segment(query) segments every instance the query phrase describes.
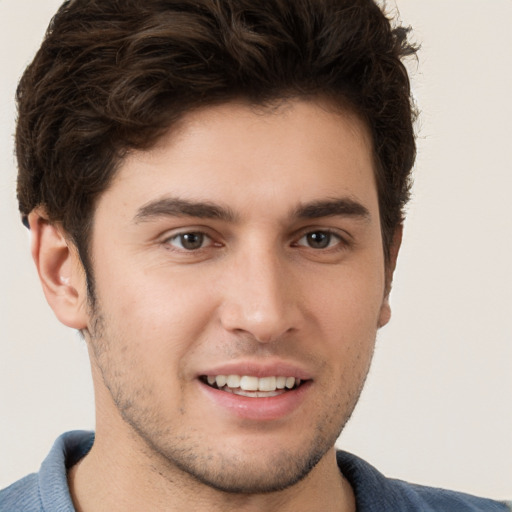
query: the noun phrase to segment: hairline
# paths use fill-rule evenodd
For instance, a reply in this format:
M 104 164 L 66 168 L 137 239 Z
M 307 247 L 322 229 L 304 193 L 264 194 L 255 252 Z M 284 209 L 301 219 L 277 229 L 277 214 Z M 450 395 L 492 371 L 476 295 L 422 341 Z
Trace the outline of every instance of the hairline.
M 324 91 L 319 91 L 315 93 L 298 93 L 293 94 L 289 91 L 284 91 L 262 101 L 256 101 L 247 96 L 238 94 L 230 98 L 220 100 L 213 98 L 191 106 L 183 111 L 179 117 L 172 120 L 144 148 L 129 148 L 125 146 L 113 160 L 109 179 L 106 187 L 96 196 L 87 221 L 79 237 L 66 231 L 77 250 L 87 282 L 88 302 L 93 309 L 96 302 L 92 252 L 92 243 L 94 224 L 98 201 L 111 188 L 129 155 L 137 151 L 150 151 L 155 148 L 167 137 L 177 137 L 192 114 L 220 106 L 231 104 L 239 104 L 249 107 L 255 112 L 264 115 L 272 114 L 288 107 L 295 101 L 301 101 L 312 102 L 327 112 L 355 119 L 363 130 L 358 130 L 358 136 L 367 138 L 371 151 L 373 173 L 378 200 L 379 212 L 379 220 L 385 267 L 389 266 L 389 260 L 392 234 L 387 234 L 383 223 L 380 186 L 383 171 L 375 145 L 370 123 L 362 113 L 342 94 L 334 94 Z M 395 231 L 401 224 L 401 221 L 394 227 Z

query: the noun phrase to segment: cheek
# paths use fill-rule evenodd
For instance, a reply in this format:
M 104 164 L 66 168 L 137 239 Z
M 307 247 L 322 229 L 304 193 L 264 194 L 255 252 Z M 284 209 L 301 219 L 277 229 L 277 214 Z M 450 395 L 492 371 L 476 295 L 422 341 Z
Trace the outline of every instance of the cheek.
M 360 272 L 355 271 L 343 272 L 326 282 L 323 290 L 319 290 L 314 301 L 316 313 L 317 323 L 325 340 L 328 340 L 329 348 L 333 354 L 333 361 L 338 361 L 338 366 L 342 367 L 356 366 L 365 367 L 369 364 L 372 354 L 383 302 L 384 284 L 383 272 L 372 271 L 370 266 L 363 266 Z
M 105 270 L 96 282 L 103 284 L 97 289 L 97 293 L 102 312 L 110 328 L 110 335 L 118 338 L 122 345 L 135 352 L 141 360 L 156 367 L 174 365 L 178 367 L 180 358 L 193 352 L 214 312 L 214 298 L 202 279 L 191 271 L 172 272 L 166 269 L 147 269 L 143 271 L 124 273 L 120 267 L 111 268 Z
M 318 305 L 318 313 L 326 319 L 325 323 L 341 330 L 351 330 L 362 331 L 366 330 L 375 331 L 377 327 L 381 307 L 384 301 L 384 271 L 380 272 L 375 265 L 363 264 L 356 268 L 342 269 L 331 276 L 327 276 L 315 293 L 314 303 Z

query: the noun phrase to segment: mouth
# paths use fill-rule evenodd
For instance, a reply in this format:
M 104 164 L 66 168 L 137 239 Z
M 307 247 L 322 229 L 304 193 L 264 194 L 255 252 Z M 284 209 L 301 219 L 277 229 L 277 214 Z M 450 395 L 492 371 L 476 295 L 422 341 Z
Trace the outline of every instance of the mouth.
M 253 398 L 262 398 L 279 396 L 296 389 L 302 386 L 306 381 L 290 376 L 272 376 L 260 377 L 248 375 L 203 375 L 198 378 L 204 383 L 211 388 L 241 396 Z

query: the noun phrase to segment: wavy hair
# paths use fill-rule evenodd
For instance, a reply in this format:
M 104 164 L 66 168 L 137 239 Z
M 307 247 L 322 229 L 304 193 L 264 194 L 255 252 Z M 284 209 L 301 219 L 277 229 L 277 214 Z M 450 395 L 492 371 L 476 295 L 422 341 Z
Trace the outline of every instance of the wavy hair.
M 417 50 L 408 40 L 408 29 L 393 24 L 372 0 L 72 0 L 64 2 L 51 22 L 41 47 L 24 74 L 17 90 L 18 115 L 16 148 L 19 170 L 17 187 L 20 212 L 24 218 L 36 207 L 43 206 L 51 222 L 60 222 L 79 250 L 88 278 L 92 280 L 88 248 L 95 202 L 109 184 L 128 150 L 150 148 L 173 124 L 190 110 L 241 98 L 262 106 L 291 98 L 325 97 L 356 112 L 366 123 L 372 135 L 384 250 L 387 258 L 394 229 L 401 223 L 411 184 L 410 173 L 415 158 L 414 111 L 408 75 L 401 60 Z

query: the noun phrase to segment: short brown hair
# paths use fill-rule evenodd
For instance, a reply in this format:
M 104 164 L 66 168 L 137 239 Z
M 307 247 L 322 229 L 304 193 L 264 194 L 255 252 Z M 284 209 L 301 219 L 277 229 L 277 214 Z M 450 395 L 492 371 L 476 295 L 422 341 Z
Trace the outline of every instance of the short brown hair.
M 191 109 L 242 98 L 259 105 L 294 97 L 324 96 L 354 110 L 368 125 L 373 138 L 384 250 L 387 258 L 394 229 L 403 221 L 403 210 L 409 196 L 411 169 L 415 160 L 414 113 L 408 76 L 400 59 L 415 52 L 415 47 L 407 41 L 407 29 L 393 26 L 373 0 L 67 0 L 52 20 L 40 49 L 22 77 L 17 92 L 19 115 L 16 136 L 16 149 L 19 167 L 18 194 L 20 211 L 24 217 L 34 208 L 43 205 L 51 222 L 61 222 L 79 250 L 87 273 L 88 269 L 88 245 L 95 202 L 109 184 L 127 150 L 150 148 L 173 123 Z

